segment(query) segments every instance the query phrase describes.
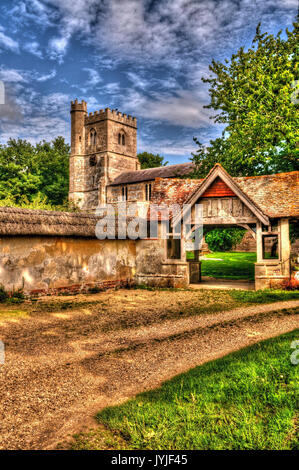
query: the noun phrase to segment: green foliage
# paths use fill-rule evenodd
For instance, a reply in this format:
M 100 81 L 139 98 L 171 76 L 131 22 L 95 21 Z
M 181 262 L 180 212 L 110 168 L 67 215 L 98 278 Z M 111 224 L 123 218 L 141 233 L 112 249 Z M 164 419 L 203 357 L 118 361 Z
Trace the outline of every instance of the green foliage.
M 0 200 L 0 207 L 18 207 L 30 209 L 41 210 L 56 210 L 56 207 L 52 206 L 48 201 L 46 196 L 44 196 L 40 193 L 38 193 L 32 197 L 30 201 L 27 196 L 24 195 L 19 197 L 9 194 L 5 198 Z
M 18 304 L 23 303 L 25 299 L 25 295 L 24 294 L 23 289 L 20 288 L 19 290 L 13 291 L 7 300 L 9 303 Z
M 246 303 L 259 303 L 257 304 L 265 303 L 269 303 L 281 301 L 294 300 L 299 300 L 299 292 L 293 291 L 287 291 L 280 289 L 263 289 L 265 290 L 249 291 L 233 290 L 229 292 L 230 295 L 234 300 Z
M 145 152 L 138 154 L 138 158 L 140 163 L 141 163 L 141 169 L 153 168 L 162 166 L 166 166 L 169 162 L 164 162 L 164 157 L 157 154 L 156 155 L 151 153 Z
M 0 302 L 3 302 L 7 300 L 8 296 L 8 294 L 5 289 L 3 285 L 1 283 L 0 286 Z
M 299 239 L 299 223 L 298 221 L 294 221 L 296 222 L 290 223 L 290 239 L 291 243 L 293 243 L 297 240 Z
M 241 228 L 237 228 L 231 227 L 233 228 L 221 229 L 216 228 L 208 232 L 205 236 L 205 240 L 208 245 L 209 249 L 213 251 L 229 251 L 239 243 L 240 243 L 245 233 L 245 229 Z
M 104 409 L 96 415 L 101 427 L 96 431 L 100 437 L 79 435 L 73 448 L 88 449 L 99 449 L 108 444 L 101 437 L 106 430 L 109 441 L 109 449 L 119 448 L 156 450 L 163 449 L 175 450 L 179 449 L 198 450 L 262 450 L 296 449 L 296 423 L 298 419 L 297 399 L 298 387 L 298 368 L 291 364 L 290 357 L 291 352 L 290 343 L 298 338 L 298 332 L 293 332 L 282 336 L 262 342 L 195 368 L 164 383 L 160 388 L 141 394 L 121 405 Z
M 30 143 L 24 140 L 10 139 L 6 145 L 0 145 L 0 200 L 7 201 L 9 205 L 26 205 L 27 208 L 30 204 L 39 206 L 34 208 L 42 208 L 62 205 L 66 203 L 68 193 L 69 155 L 70 147 L 65 142 L 63 137 L 58 137 L 50 143 L 43 141 L 34 146 Z
M 276 36 L 266 33 L 261 33 L 259 24 L 251 46 L 246 52 L 242 46 L 230 59 L 221 63 L 213 60 L 209 70 L 215 75 L 202 80 L 210 85 L 209 89 L 211 100 L 207 107 L 213 109 L 218 113 L 214 117 L 214 122 L 226 125 L 221 138 L 210 141 L 210 145 L 205 147 L 194 137 L 199 149 L 193 155 L 193 160 L 196 165 L 194 176 L 204 177 L 216 162 L 220 162 L 232 176 L 242 176 L 299 170 L 297 141 L 299 137 L 298 98 L 298 88 L 294 89 L 298 74 L 298 63 L 296 59 L 298 52 L 298 22 L 296 22 L 292 31 L 286 31 L 284 39 L 279 32 Z
M 17 291 L 13 290 L 12 292 L 7 292 L 2 284 L 0 284 L 0 302 L 7 302 L 11 303 L 18 304 L 23 302 L 25 298 L 24 293 L 22 288 L 15 290 Z
M 17 207 L 29 209 L 40 210 L 66 211 L 71 212 L 76 212 L 80 210 L 73 203 L 66 200 L 62 205 L 56 205 L 50 204 L 46 196 L 45 196 L 40 193 L 38 193 L 32 197 L 30 201 L 26 196 L 19 197 L 8 194 L 5 198 L 0 200 L 0 207 Z

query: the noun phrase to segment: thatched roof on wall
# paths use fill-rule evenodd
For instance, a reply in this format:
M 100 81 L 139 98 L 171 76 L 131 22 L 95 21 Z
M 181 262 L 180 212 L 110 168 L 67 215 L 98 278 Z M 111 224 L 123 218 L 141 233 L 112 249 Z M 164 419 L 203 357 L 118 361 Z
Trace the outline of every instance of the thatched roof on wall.
M 122 184 L 130 184 L 147 181 L 152 181 L 156 178 L 176 178 L 190 174 L 194 168 L 194 164 L 191 162 L 186 162 L 186 163 L 170 165 L 159 167 L 140 170 L 131 171 L 122 173 L 113 180 L 110 184 L 110 186 L 116 186 Z
M 62 212 L 39 210 L 33 210 L 11 207 L 0 207 L 0 236 L 9 235 L 38 235 L 61 236 L 95 237 L 95 230 L 96 224 L 100 217 L 85 213 L 78 213 Z

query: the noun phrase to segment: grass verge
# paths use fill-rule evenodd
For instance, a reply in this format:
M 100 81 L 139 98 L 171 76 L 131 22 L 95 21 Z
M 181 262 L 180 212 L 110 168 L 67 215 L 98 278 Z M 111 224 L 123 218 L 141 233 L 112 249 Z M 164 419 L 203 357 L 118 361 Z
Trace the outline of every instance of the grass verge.
M 231 279 L 243 279 L 254 280 L 254 264 L 256 261 L 256 253 L 230 252 L 214 252 L 204 256 L 208 260 L 202 260 L 202 276 L 206 276 L 218 278 Z M 217 260 L 212 260 L 217 257 Z
M 100 429 L 76 436 L 72 449 L 233 449 L 299 449 L 296 439 L 296 429 L 299 417 L 295 402 L 298 397 L 298 366 L 292 365 L 290 360 L 291 342 L 299 337 L 299 330 L 262 342 L 196 368 L 165 383 L 161 388 L 141 394 L 120 406 L 106 408 L 97 415 Z
M 258 304 L 275 302 L 282 301 L 295 300 L 299 300 L 299 291 L 289 291 L 278 289 L 266 289 L 264 290 L 251 291 L 233 290 L 229 292 L 229 293 L 232 298 L 237 301 L 248 303 L 258 303 Z

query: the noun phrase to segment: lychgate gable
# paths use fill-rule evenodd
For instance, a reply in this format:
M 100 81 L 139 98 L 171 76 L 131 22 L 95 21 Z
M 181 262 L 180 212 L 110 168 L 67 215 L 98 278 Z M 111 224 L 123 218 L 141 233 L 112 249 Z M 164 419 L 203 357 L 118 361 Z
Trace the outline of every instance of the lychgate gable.
M 195 215 L 194 206 L 201 203 L 203 212 L 203 223 L 213 225 L 246 224 L 260 222 L 265 225 L 269 225 L 269 217 L 243 192 L 239 186 L 220 164 L 216 164 L 199 187 L 195 189 L 186 202 L 186 207 L 192 205 L 192 219 L 194 219 Z M 175 225 L 176 219 L 173 220 Z

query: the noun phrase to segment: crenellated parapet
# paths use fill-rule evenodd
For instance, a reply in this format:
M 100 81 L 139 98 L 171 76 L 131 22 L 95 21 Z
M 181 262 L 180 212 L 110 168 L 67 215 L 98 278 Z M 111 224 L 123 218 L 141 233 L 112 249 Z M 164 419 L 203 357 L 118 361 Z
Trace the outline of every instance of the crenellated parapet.
M 98 111 L 92 112 L 94 113 L 90 112 L 85 118 L 85 123 L 88 124 L 92 124 L 99 121 L 108 119 L 137 128 L 137 121 L 136 117 L 122 113 L 117 110 L 108 108 L 106 108 Z
M 75 101 L 71 101 L 71 112 L 74 111 L 82 111 L 86 113 L 87 113 L 87 101 L 86 103 L 83 99 L 81 102 L 78 102 L 78 99 L 73 100 Z

